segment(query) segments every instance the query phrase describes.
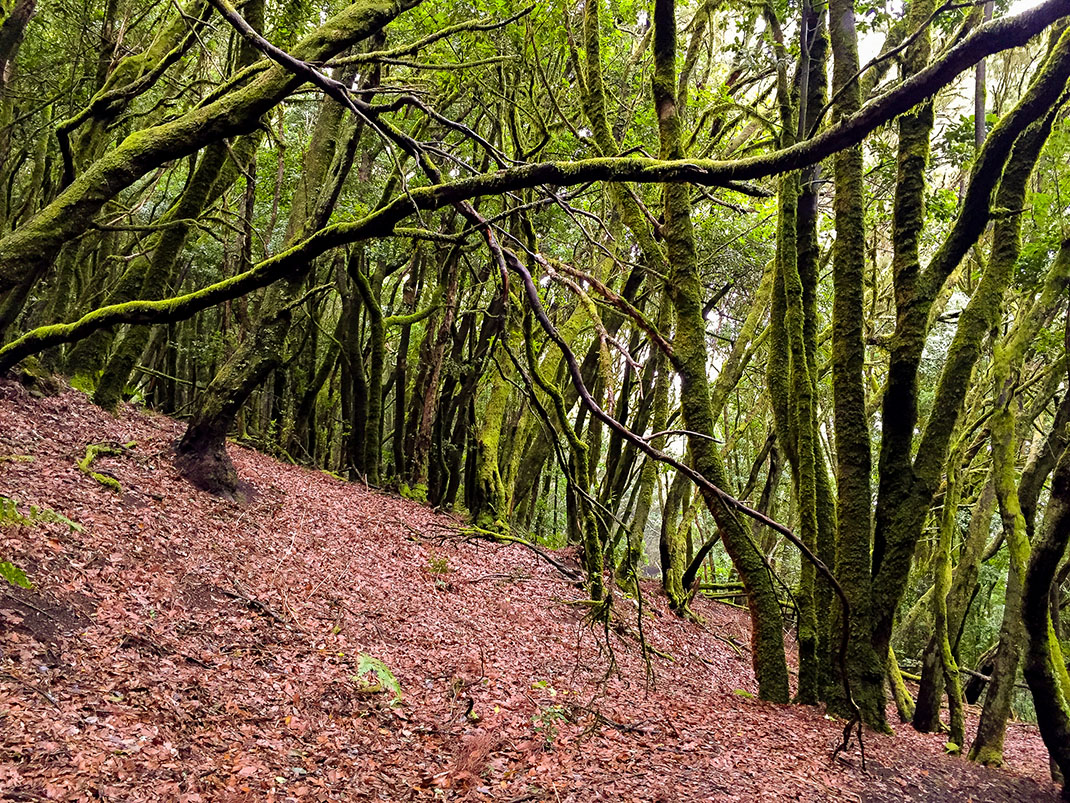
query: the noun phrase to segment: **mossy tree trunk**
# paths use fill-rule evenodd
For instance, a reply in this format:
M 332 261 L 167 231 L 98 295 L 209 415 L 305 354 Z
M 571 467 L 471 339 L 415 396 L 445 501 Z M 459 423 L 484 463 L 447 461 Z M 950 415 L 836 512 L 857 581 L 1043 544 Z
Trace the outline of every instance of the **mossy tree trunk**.
M 836 238 L 833 253 L 833 285 L 832 362 L 837 494 L 836 573 L 850 603 L 852 612 L 848 666 L 852 693 L 866 723 L 876 729 L 885 729 L 884 663 L 888 645 L 877 651 L 871 641 L 871 501 L 871 451 L 864 382 L 865 355 L 864 334 L 865 235 L 862 148 L 858 146 L 838 152 L 834 158 L 834 203 Z M 854 0 L 833 0 L 829 3 L 830 39 L 833 58 L 832 85 L 836 100 L 835 113 L 841 119 L 855 113 L 861 106 L 861 89 L 854 79 L 859 67 Z M 844 701 L 833 699 L 833 710 L 848 711 Z
M 0 101 L 4 96 L 6 87 L 10 81 L 14 62 L 23 39 L 26 29 L 36 10 L 37 0 L 15 0 L 0 7 Z
M 460 490 L 464 461 L 472 431 L 475 427 L 474 402 L 481 379 L 489 369 L 491 356 L 504 323 L 505 304 L 501 294 L 496 292 L 483 311 L 483 321 L 477 328 L 475 312 L 467 313 L 457 339 L 462 345 L 455 346 L 455 353 L 452 358 L 461 366 L 460 375 L 455 378 L 451 375 L 443 385 L 442 397 L 449 403 L 442 402 L 436 422 L 437 458 L 442 464 L 442 475 L 433 483 L 429 483 L 428 496 L 432 504 L 451 507 Z M 512 503 L 511 491 L 515 481 L 515 466 L 503 480 L 506 498 Z M 470 342 L 467 357 L 462 351 L 464 339 Z M 451 389 L 458 384 L 461 389 L 456 393 Z M 469 334 L 466 338 L 461 336 L 467 330 Z M 472 488 L 466 487 L 466 496 Z
M 817 434 L 816 347 L 817 223 L 817 168 L 782 175 L 778 197 L 777 255 L 775 260 L 777 307 L 772 324 L 771 352 L 766 374 L 779 441 L 787 443 L 801 538 L 815 554 L 819 552 L 818 471 L 824 471 Z M 781 143 L 784 147 L 807 136 L 826 97 L 825 64 L 828 44 L 824 15 L 805 3 L 802 12 L 803 34 L 796 85 L 789 88 L 783 34 L 771 10 L 766 10 L 778 59 L 777 91 L 781 122 Z M 803 704 L 816 704 L 820 698 L 819 625 L 816 604 L 816 568 L 804 559 L 800 567 L 800 583 L 795 595 L 798 605 L 799 679 L 797 698 Z
M 898 715 L 903 722 L 911 721 L 915 712 L 915 702 L 912 698 L 903 677 L 894 651 L 890 647 L 887 661 L 888 669 L 888 683 L 891 689 Z
M 343 419 L 346 423 L 343 450 L 344 458 L 343 473 L 354 480 L 362 480 L 366 477 L 365 434 L 368 424 L 368 373 L 365 358 L 363 333 L 366 316 L 362 295 L 354 290 L 351 276 L 364 271 L 365 249 L 361 244 L 352 249 L 346 261 L 346 278 L 340 282 L 343 295 L 342 314 L 346 321 L 342 343 L 342 361 L 341 382 Z
M 210 492 L 233 497 L 238 491 L 236 472 L 226 452 L 225 439 L 238 411 L 249 396 L 283 360 L 293 312 L 292 303 L 306 282 L 303 272 L 290 280 L 270 286 L 261 301 L 255 325 L 206 388 L 177 449 L 176 463 L 182 473 L 196 485 Z M 348 173 L 362 129 L 360 125 L 349 125 L 341 136 L 342 108 L 330 100 L 323 100 L 303 166 L 308 186 L 316 195 L 315 203 L 293 203 L 287 226 L 287 243 L 292 242 L 309 228 L 318 228 L 327 222 L 337 200 L 342 181 Z
M 996 508 L 995 480 L 990 477 L 985 483 L 971 510 L 971 516 L 966 535 L 961 545 L 950 588 L 945 600 L 947 628 L 951 640 L 952 654 L 957 658 L 958 643 L 970 601 L 975 593 L 981 560 L 988 542 L 991 518 Z M 921 676 L 915 709 L 910 720 L 915 729 L 924 732 L 933 732 L 941 729 L 940 712 L 945 684 L 940 653 L 941 646 L 933 636 L 923 653 Z
M 800 172 L 800 190 L 797 203 L 796 231 L 797 267 L 802 289 L 803 345 L 812 393 L 810 430 L 814 451 L 814 496 L 816 527 L 813 551 L 828 567 L 836 566 L 836 505 L 833 479 L 830 474 L 818 426 L 818 307 L 819 273 L 821 254 L 818 232 L 820 189 L 823 183 L 822 165 L 815 165 Z M 801 55 L 798 81 L 800 100 L 798 138 L 805 139 L 811 135 L 828 100 L 828 70 L 829 40 L 827 7 L 808 3 L 803 8 L 804 29 L 809 33 Z M 824 577 L 817 574 L 812 565 L 805 561 L 808 583 L 812 582 L 816 635 L 815 657 L 818 675 L 814 695 L 823 699 L 835 681 L 833 665 L 832 617 L 821 612 L 833 611 L 834 597 L 832 588 Z M 800 681 L 800 699 L 804 698 Z
M 640 473 L 635 507 L 628 534 L 627 553 L 622 565 L 623 571 L 637 577 L 643 555 L 645 530 L 653 504 L 658 468 L 656 463 L 648 458 L 644 462 Z M 664 354 L 658 349 L 651 357 L 653 373 L 653 405 L 650 426 L 651 434 L 664 432 L 667 426 L 671 374 Z M 672 329 L 670 325 L 672 310 L 667 288 L 661 298 L 656 324 L 660 332 L 667 334 Z M 651 445 L 658 449 L 664 449 L 665 435 L 660 435 L 651 439 Z
M 982 234 L 990 214 L 994 187 L 1020 185 L 1031 172 L 1044 139 L 1022 133 L 1050 114 L 1070 75 L 1070 41 L 1062 36 L 1041 65 L 1019 103 L 993 127 L 974 165 L 959 214 L 944 240 L 923 272 L 913 258 L 893 263 L 897 313 L 896 331 L 890 343 L 889 373 L 883 401 L 880 462 L 872 567 L 872 643 L 876 654 L 886 656 L 896 609 L 910 573 L 912 558 L 932 499 L 942 478 L 948 448 L 977 359 L 998 313 L 1006 281 L 990 264 L 959 320 L 934 396 L 932 410 L 918 440 L 914 435 L 917 424 L 918 372 L 934 300 L 959 262 Z M 901 237 L 900 227 L 914 216 L 907 207 L 896 205 L 896 241 Z M 1004 208 L 1019 209 L 1023 204 L 1011 202 Z M 996 207 L 1005 205 L 997 194 Z M 839 505 L 843 508 L 843 487 Z
M 411 486 L 425 486 L 428 476 L 428 460 L 431 452 L 433 428 L 440 398 L 439 385 L 451 332 L 458 308 L 461 277 L 460 272 L 460 249 L 453 246 L 445 256 L 437 286 L 444 289 L 444 302 L 442 312 L 429 322 L 420 351 L 420 369 L 413 386 L 408 415 L 405 447 L 407 461 L 405 480 Z
M 701 295 L 702 287 L 698 274 L 688 191 L 683 185 L 666 185 L 664 189 L 664 239 L 671 269 L 669 287 L 677 322 L 674 342 L 677 371 L 680 377 L 683 420 L 687 429 L 697 434 L 688 437 L 694 469 L 722 489 L 727 483 L 719 453 L 708 438 L 714 431 L 706 366 L 707 353 Z M 787 703 L 789 689 L 779 604 L 764 559 L 734 512 L 716 495 L 704 491 L 705 502 L 723 532 L 724 543 L 746 588 L 752 625 L 752 656 L 761 698 Z M 674 0 L 656 0 L 654 10 L 654 97 L 663 158 L 677 158 L 683 154 L 675 97 L 676 29 Z
M 965 728 L 963 694 L 959 670 L 952 648 L 952 636 L 949 631 L 948 598 L 952 583 L 951 556 L 953 538 L 957 529 L 958 508 L 961 497 L 961 480 L 960 473 L 962 444 L 952 450 L 948 463 L 943 507 L 939 525 L 939 533 L 933 570 L 935 575 L 933 597 L 934 639 L 938 647 L 939 665 L 948 697 L 949 719 L 949 749 L 956 753 L 961 752 L 965 739 Z
M 408 363 L 412 324 L 406 324 L 401 327 L 394 378 L 394 408 L 393 423 L 394 429 L 392 439 L 393 470 L 395 477 L 400 477 L 405 463 L 406 402 L 408 389 Z M 423 249 L 414 247 L 413 259 L 408 269 L 408 273 L 402 293 L 402 302 L 404 311 L 410 311 L 414 309 L 422 278 L 422 272 L 426 262 Z
M 1070 800 L 1070 681 L 1051 618 L 1049 600 L 1053 583 L 1060 560 L 1065 556 L 1070 538 L 1070 447 L 1062 452 L 1054 471 L 1050 501 L 1046 510 L 1043 525 L 1034 546 L 1025 577 L 1022 599 L 1022 612 L 1027 638 L 1024 666 L 1024 675 L 1034 698 L 1039 728 L 1053 762 L 1063 777 L 1063 797 Z M 1066 345 L 1070 353 L 1070 325 L 1068 323 Z
M 304 82 L 280 65 L 273 65 L 240 83 L 231 91 L 219 93 L 207 102 L 166 122 L 135 132 L 84 169 L 52 202 L 18 230 L 0 238 L 0 294 L 24 283 L 36 283 L 51 264 L 61 247 L 89 229 L 100 210 L 118 193 L 158 166 L 195 153 L 213 142 L 254 130 L 260 118 Z M 409 1 L 367 0 L 350 4 L 292 47 L 292 55 L 301 60 L 320 62 L 383 28 L 387 23 L 413 4 Z
M 684 510 L 691 495 L 692 486 L 688 478 L 681 472 L 676 472 L 662 505 L 659 544 L 659 553 L 661 564 L 662 585 L 672 608 L 680 612 L 684 611 L 690 598 L 682 583 L 683 575 L 687 567 L 689 558 L 684 533 Z
M 474 506 L 470 512 L 478 526 L 488 529 L 504 528 L 508 519 L 509 499 L 500 469 L 503 429 L 510 399 L 513 394 L 512 374 L 513 366 L 504 352 L 505 345 L 499 345 L 500 356 L 495 367 L 491 367 L 490 389 L 475 435 L 476 463 L 476 482 L 473 491 Z M 502 337 L 509 338 L 511 326 L 503 327 Z M 510 311 L 517 309 L 515 303 L 510 303 Z
M 970 758 L 986 765 L 1001 766 L 1006 723 L 1010 715 L 1013 689 L 1026 639 L 1022 618 L 1022 587 L 1030 552 L 1027 524 L 1020 501 L 1016 472 L 1017 440 L 1015 430 L 1014 399 L 1015 373 L 1018 369 L 1048 312 L 1062 294 L 1070 275 L 1070 247 L 1063 247 L 1053 262 L 1039 298 L 1027 306 L 1008 335 L 994 350 L 991 372 L 993 385 L 994 411 L 990 423 L 993 470 L 997 500 L 1009 557 L 1008 577 L 999 644 L 976 736 L 970 750 Z M 993 250 L 987 270 L 1000 273 L 1003 284 L 1009 284 L 1020 250 L 1020 216 L 1014 215 L 997 222 L 993 230 Z M 1005 177 L 999 195 L 999 202 L 1023 204 L 1030 171 Z M 1024 134 L 1042 143 L 1047 138 L 1050 122 L 1049 117 Z
M 380 482 L 382 420 L 383 406 L 383 380 L 386 352 L 386 334 L 383 314 L 379 299 L 382 288 L 382 272 L 375 272 L 369 278 L 366 262 L 349 261 L 348 266 L 350 276 L 360 295 L 366 315 L 369 339 L 369 352 L 366 393 L 366 413 L 363 431 L 358 436 L 363 438 L 363 468 L 369 483 L 377 486 Z

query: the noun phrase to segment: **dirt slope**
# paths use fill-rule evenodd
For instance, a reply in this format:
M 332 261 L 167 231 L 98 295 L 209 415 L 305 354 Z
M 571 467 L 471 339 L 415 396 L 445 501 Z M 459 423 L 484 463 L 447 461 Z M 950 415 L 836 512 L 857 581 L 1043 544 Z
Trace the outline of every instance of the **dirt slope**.
M 611 673 L 605 636 L 585 626 L 573 601 L 581 594 L 524 547 L 461 542 L 451 537 L 453 522 L 420 506 L 231 446 L 238 471 L 256 490 L 244 507 L 192 490 L 172 469 L 168 456 L 181 424 L 128 409 L 114 419 L 74 392 L 38 401 L 12 383 L 0 382 L 0 493 L 20 499 L 22 516 L 34 505 L 56 510 L 84 527 L 80 533 L 58 522 L 0 528 L 0 557 L 25 567 L 36 588 L 0 587 L 0 800 L 246 800 L 700 801 L 711 800 L 1056 800 L 1042 745 L 1033 727 L 1012 724 L 1008 737 L 1009 768 L 990 772 L 942 755 L 942 739 L 900 726 L 898 737 L 867 735 L 868 772 L 861 772 L 857 748 L 843 760 L 829 761 L 840 727 L 816 710 L 758 703 L 746 649 L 746 620 L 734 609 L 699 601 L 704 628 L 668 616 L 652 586 L 647 595 L 646 637 L 669 658 L 654 659 L 654 684 L 647 683 L 634 638 L 609 635 L 616 671 Z M 76 467 L 89 443 L 137 441 L 126 456 L 99 458 L 92 467 L 117 479 L 123 491 L 110 490 Z M 375 675 L 358 676 L 362 654 L 383 662 L 401 683 L 402 703 L 391 707 L 391 692 L 371 693 Z

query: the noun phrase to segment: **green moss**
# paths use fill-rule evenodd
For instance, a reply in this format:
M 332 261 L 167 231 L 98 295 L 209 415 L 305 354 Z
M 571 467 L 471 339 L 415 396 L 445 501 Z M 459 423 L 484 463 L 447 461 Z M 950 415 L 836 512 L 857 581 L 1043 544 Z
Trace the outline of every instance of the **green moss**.
M 952 650 L 948 619 L 947 599 L 951 589 L 952 580 L 951 563 L 952 543 L 957 530 L 957 514 L 961 497 L 961 482 L 959 476 L 959 468 L 962 462 L 962 448 L 961 443 L 949 455 L 944 504 L 940 523 L 939 538 L 934 564 L 935 579 L 933 597 L 934 634 L 948 698 L 950 743 L 954 744 L 956 755 L 965 741 L 964 702 L 959 668 Z
M 499 457 L 500 443 L 505 416 L 512 390 L 506 369 L 510 364 L 507 359 L 499 361 L 503 373 L 493 375 L 490 394 L 483 411 L 476 437 L 476 487 L 473 496 L 473 503 L 476 525 L 486 529 L 497 529 L 501 522 L 508 517 L 508 502 L 506 489 L 499 469 Z
M 96 383 L 92 377 L 84 374 L 77 374 L 70 377 L 69 382 L 72 388 L 81 392 L 87 395 L 92 395 L 95 389 Z
M 98 212 L 114 195 L 160 165 L 192 154 L 209 144 L 253 128 L 261 116 L 277 104 L 301 82 L 280 65 L 273 65 L 243 86 L 174 119 L 130 134 L 123 142 L 90 165 L 55 200 L 19 229 L 0 240 L 0 292 L 41 277 L 54 260 L 60 248 L 86 230 Z M 408 7 L 410 3 L 387 0 L 366 0 L 349 4 L 292 49 L 295 58 L 319 63 L 381 28 Z M 186 19 L 176 16 L 174 25 L 185 33 Z
M 910 722 L 914 715 L 915 706 L 905 682 L 893 649 L 889 648 L 888 665 L 889 682 L 900 718 L 904 722 Z
M 419 502 L 423 504 L 427 504 L 427 495 L 428 489 L 426 484 L 417 484 L 410 487 L 407 483 L 401 482 L 398 489 L 399 494 L 404 498 Z
M 126 454 L 137 444 L 132 441 L 121 446 L 106 444 L 91 444 L 87 446 L 85 456 L 77 462 L 78 468 L 84 473 L 105 487 L 117 493 L 122 493 L 122 487 L 118 480 L 108 475 L 92 470 L 92 464 L 97 458 L 105 456 L 122 456 Z
M 611 600 L 605 593 L 603 551 L 588 498 L 587 479 L 589 475 L 588 462 L 589 458 L 588 447 L 579 437 L 574 428 L 566 424 L 561 428 L 570 448 L 570 459 L 564 468 L 566 481 L 566 499 L 571 524 L 578 532 L 589 593 L 592 599 L 599 603 L 606 602 L 598 608 L 601 616 L 609 617 Z M 534 350 L 534 339 L 531 329 L 532 322 L 530 314 L 523 319 L 523 338 L 528 366 L 537 386 L 549 396 L 558 421 L 567 423 L 568 415 L 563 396 L 559 389 L 542 375 Z
M 1065 449 L 1059 458 L 1052 477 L 1051 496 L 1042 527 L 1034 543 L 1032 556 L 1025 579 L 1022 610 L 1028 638 L 1024 674 L 1034 698 L 1038 725 L 1052 760 L 1064 777 L 1064 793 L 1066 780 L 1070 778 L 1070 698 L 1066 695 L 1070 684 L 1050 615 L 1049 599 L 1057 568 L 1070 540 L 1070 449 Z
M 627 558 L 621 564 L 622 571 L 634 579 L 643 558 L 643 537 L 653 504 L 658 469 L 655 461 L 647 458 L 641 470 L 635 508 L 628 534 Z M 666 357 L 661 350 L 656 350 L 652 357 L 653 383 L 653 405 L 649 429 L 653 432 L 663 432 L 668 426 L 669 389 L 672 377 Z M 656 326 L 659 331 L 667 332 L 671 329 L 672 307 L 668 292 L 663 289 L 659 305 Z M 664 448 L 666 439 L 664 435 L 651 439 L 651 446 L 660 450 Z

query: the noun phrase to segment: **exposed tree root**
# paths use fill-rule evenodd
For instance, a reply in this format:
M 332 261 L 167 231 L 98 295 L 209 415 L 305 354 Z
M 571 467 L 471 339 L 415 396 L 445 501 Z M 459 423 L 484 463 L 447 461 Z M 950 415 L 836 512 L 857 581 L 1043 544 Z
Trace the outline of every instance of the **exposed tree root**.
M 136 444 L 133 440 L 125 444 L 110 443 L 88 444 L 84 457 L 77 461 L 78 468 L 84 473 L 105 487 L 117 493 L 123 493 L 122 485 L 114 476 L 107 472 L 94 471 L 91 466 L 98 457 L 109 456 L 126 456 Z

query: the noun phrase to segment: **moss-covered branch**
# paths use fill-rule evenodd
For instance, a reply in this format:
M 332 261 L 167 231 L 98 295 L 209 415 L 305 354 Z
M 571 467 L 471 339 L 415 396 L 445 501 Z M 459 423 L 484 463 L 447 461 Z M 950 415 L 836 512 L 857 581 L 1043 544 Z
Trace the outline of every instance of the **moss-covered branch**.
M 304 82 L 279 65 L 265 70 L 247 85 L 169 121 L 128 135 L 119 145 L 92 164 L 52 202 L 27 223 L 0 241 L 0 293 L 40 276 L 64 244 L 88 229 L 101 209 L 113 196 L 158 166 L 193 153 L 218 140 L 251 131 L 261 117 Z M 310 62 L 325 59 L 382 28 L 388 22 L 414 4 L 414 0 L 365 0 L 350 4 L 302 40 L 293 50 L 294 57 Z
M 136 444 L 132 441 L 124 445 L 110 444 L 91 444 L 87 446 L 85 454 L 77 463 L 79 470 L 105 487 L 117 493 L 122 493 L 122 487 L 118 480 L 106 473 L 94 471 L 92 467 L 95 460 L 100 457 L 126 455 Z
M 871 131 L 938 91 L 983 57 L 1024 43 L 1067 12 L 1064 0 L 1049 0 L 1021 14 L 987 23 L 923 71 L 811 140 L 764 155 L 733 161 L 602 157 L 574 162 L 552 162 L 517 167 L 429 188 L 419 200 L 406 197 L 399 201 L 410 210 L 413 199 L 426 210 L 476 197 L 545 184 L 568 186 L 595 181 L 687 182 L 715 186 L 771 175 L 812 164 L 859 142 Z M 248 85 L 166 123 L 133 134 L 90 167 L 26 226 L 0 240 L 0 293 L 39 275 L 63 244 L 87 229 L 100 208 L 116 193 L 162 163 L 193 153 L 213 141 L 250 130 L 260 116 L 299 86 L 302 80 L 278 65 L 264 71 Z M 411 0 L 368 0 L 348 6 L 293 49 L 292 56 L 306 62 L 319 61 L 372 32 L 413 4 Z

